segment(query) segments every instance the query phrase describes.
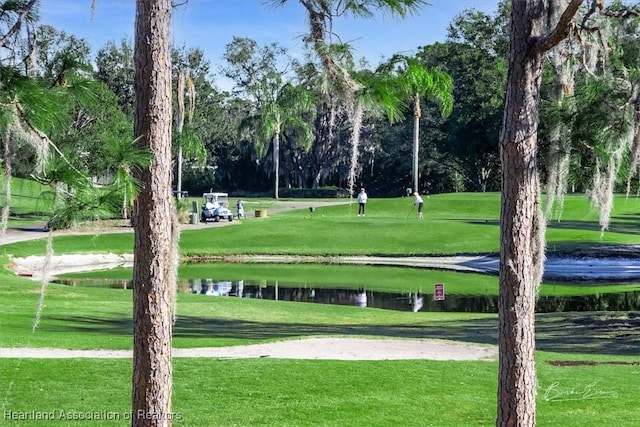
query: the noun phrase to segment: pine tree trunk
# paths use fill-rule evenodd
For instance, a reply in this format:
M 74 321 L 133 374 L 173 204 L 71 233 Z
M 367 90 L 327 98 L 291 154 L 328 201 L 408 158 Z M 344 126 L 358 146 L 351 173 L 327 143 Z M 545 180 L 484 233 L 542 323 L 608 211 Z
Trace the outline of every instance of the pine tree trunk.
M 537 288 L 541 280 L 544 266 L 544 240 L 545 226 L 540 208 L 540 188 L 536 161 L 539 100 L 543 55 L 566 37 L 582 0 L 536 0 L 523 0 L 512 3 L 509 57 L 505 109 L 500 137 L 502 181 L 499 299 L 499 372 L 497 426 L 536 426 L 536 377 L 534 357 L 535 347 L 534 317 Z
M 501 236 L 499 292 L 499 377 L 497 426 L 534 426 L 536 417 L 536 380 L 534 356 L 535 347 L 534 322 L 536 291 L 542 259 L 538 222 L 540 218 L 539 205 L 539 187 L 536 161 L 537 145 L 538 110 L 542 63 L 542 56 L 531 49 L 531 37 L 534 25 L 526 15 L 526 2 L 516 2 L 513 6 L 508 80 L 502 131 L 500 137 L 502 169 Z
M 134 216 L 133 220 L 135 235 L 133 285 L 134 342 L 132 392 L 132 426 L 171 426 L 172 368 L 172 301 L 173 255 L 173 199 L 171 195 L 171 124 L 172 120 L 171 97 L 170 28 L 171 0 L 136 0 L 135 74 L 136 108 L 134 129 L 138 147 L 149 148 L 153 156 L 149 167 L 142 172 L 140 177 L 143 187 L 134 204 Z

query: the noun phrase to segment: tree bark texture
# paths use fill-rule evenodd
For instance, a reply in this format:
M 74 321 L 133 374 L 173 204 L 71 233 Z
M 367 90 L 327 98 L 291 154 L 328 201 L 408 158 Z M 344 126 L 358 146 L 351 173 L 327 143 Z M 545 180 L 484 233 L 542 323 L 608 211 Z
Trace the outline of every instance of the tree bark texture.
M 174 259 L 172 252 L 174 235 L 173 220 L 173 200 L 171 192 L 171 124 L 172 120 L 170 34 L 171 0 L 136 0 L 135 38 L 135 78 L 136 108 L 134 128 L 137 146 L 149 149 L 152 154 L 151 164 L 139 176 L 143 187 L 134 204 L 134 230 L 135 234 L 133 288 L 134 342 L 132 391 L 132 426 L 171 426 L 172 368 L 172 293 L 174 273 Z
M 497 426 L 535 426 L 536 408 L 536 380 L 534 356 L 535 347 L 534 322 L 536 291 L 539 281 L 543 255 L 539 232 L 540 211 L 539 200 L 539 185 L 536 161 L 537 147 L 538 110 L 543 56 L 535 51 L 533 41 L 539 30 L 539 23 L 533 17 L 536 7 L 541 8 L 539 1 L 525 0 L 514 2 L 512 11 L 508 79 L 503 122 L 500 137 L 502 176 L 499 320 L 499 376 Z
M 544 266 L 544 238 L 545 226 L 540 207 L 540 188 L 536 161 L 539 100 L 543 55 L 567 37 L 574 16 L 583 0 L 521 0 L 512 2 L 507 84 L 503 122 L 500 137 L 500 149 L 502 177 L 501 224 L 499 291 L 499 372 L 497 426 L 536 426 L 535 327 L 534 320 L 537 288 L 542 278 Z

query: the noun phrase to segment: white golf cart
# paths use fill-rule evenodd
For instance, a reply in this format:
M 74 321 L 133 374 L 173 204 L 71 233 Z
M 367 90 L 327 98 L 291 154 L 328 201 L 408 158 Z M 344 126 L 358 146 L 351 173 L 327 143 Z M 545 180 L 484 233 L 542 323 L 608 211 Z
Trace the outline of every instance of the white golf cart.
M 232 211 L 227 207 L 229 206 L 228 193 L 211 192 L 203 194 L 203 202 L 200 222 L 206 222 L 210 220 L 217 222 L 221 219 L 225 219 L 229 221 L 233 221 L 234 215 Z

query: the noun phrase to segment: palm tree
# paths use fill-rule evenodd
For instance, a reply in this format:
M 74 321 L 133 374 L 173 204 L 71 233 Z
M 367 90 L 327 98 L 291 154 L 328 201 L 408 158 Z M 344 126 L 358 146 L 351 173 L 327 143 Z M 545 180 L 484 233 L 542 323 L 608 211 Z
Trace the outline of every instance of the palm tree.
M 102 141 L 105 155 L 113 169 L 109 172 L 113 174 L 110 186 L 113 192 L 121 196 L 120 214 L 123 219 L 129 219 L 133 204 L 133 201 L 138 194 L 141 187 L 141 182 L 135 177 L 140 175 L 141 169 L 149 165 L 150 159 L 150 154 L 149 150 L 135 147 L 135 141 L 131 141 L 126 139 L 116 137 L 106 136 Z
M 178 73 L 177 92 L 177 107 L 175 121 L 175 127 L 174 142 L 177 147 L 177 163 L 176 182 L 177 198 L 180 199 L 182 194 L 182 175 L 184 155 L 197 158 L 200 164 L 204 164 L 206 157 L 206 150 L 199 135 L 195 133 L 190 125 L 192 121 L 195 108 L 196 91 L 192 78 L 181 69 Z M 188 109 L 185 105 L 185 91 L 188 98 Z M 187 119 L 187 125 L 185 128 L 185 115 Z
M 28 33 L 27 37 L 32 41 L 31 37 L 33 36 L 34 24 L 38 20 L 37 7 L 38 0 L 6 0 L 0 6 L 2 13 L 2 25 L 7 27 L 7 31 L 0 35 L 0 45 L 6 48 L 11 44 L 15 49 L 20 46 L 16 43 L 10 43 L 11 39 L 17 36 L 22 30 L 26 23 Z M 19 58 L 13 55 L 9 55 L 9 58 L 23 60 L 26 62 L 27 58 Z M 32 52 L 33 44 L 31 42 L 29 46 L 29 56 Z M 10 52 L 13 49 L 9 48 Z
M 322 89 L 325 94 L 330 92 L 340 103 L 351 123 L 351 163 L 348 181 L 350 195 L 353 196 L 358 149 L 362 120 L 364 113 L 364 106 L 357 100 L 357 93 L 363 89 L 362 85 L 355 79 L 341 58 L 344 58 L 344 52 L 351 49 L 347 44 L 334 42 L 333 23 L 334 18 L 347 15 L 352 15 L 358 17 L 371 17 L 380 12 L 387 12 L 401 17 L 418 10 L 424 5 L 428 4 L 426 0 L 371 0 L 353 1 L 331 0 L 297 0 L 306 9 L 309 26 L 309 33 L 304 40 L 311 45 L 321 61 L 323 69 L 323 80 Z M 290 0 L 271 0 L 272 5 L 279 6 L 286 4 Z
M 1 168 L 4 177 L 2 190 L 4 201 L 0 215 L 0 237 L 4 234 L 8 221 L 11 196 L 11 176 L 13 172 L 12 159 L 21 144 L 26 144 L 36 148 L 37 162 L 36 171 L 43 171 L 48 145 L 45 139 L 40 137 L 41 132 L 32 126 L 29 121 L 37 111 L 49 113 L 46 108 L 29 108 L 25 110 L 31 113 L 31 117 L 24 114 L 25 104 L 30 100 L 37 102 L 39 95 L 49 94 L 27 75 L 22 74 L 17 67 L 24 64 L 27 69 L 31 68 L 28 59 L 33 56 L 34 44 L 29 34 L 34 34 L 34 26 L 37 16 L 34 12 L 36 0 L 31 0 L 27 3 L 10 1 L 5 1 L 0 4 L 2 11 L 2 19 L 0 23 L 0 45 L 8 51 L 9 55 L 4 55 L 0 64 L 0 137 L 3 143 L 1 158 L 2 162 Z M 23 33 L 27 27 L 29 41 L 27 45 L 29 53 L 23 57 L 18 53 L 22 41 L 19 36 Z M 46 96 L 42 98 L 46 103 L 51 98 Z M 54 108 L 52 112 L 58 110 Z
M 38 18 L 37 11 L 37 0 L 21 0 L 0 2 L 2 17 L 0 24 L 0 45 L 5 49 L 6 53 L 0 61 L 0 137 L 3 147 L 0 157 L 4 177 L 3 192 L 6 200 L 0 215 L 0 236 L 4 233 L 7 224 L 11 194 L 11 176 L 13 172 L 13 162 L 21 156 L 23 160 L 31 162 L 33 174 L 40 177 L 47 172 L 47 163 L 56 157 L 48 154 L 53 149 L 58 155 L 57 160 L 66 165 L 67 170 L 73 171 L 79 187 L 85 187 L 88 177 L 74 167 L 49 136 L 68 126 L 71 121 L 71 110 L 76 101 L 80 104 L 86 103 L 92 98 L 91 85 L 79 70 L 86 71 L 87 67 L 82 61 L 71 54 L 61 54 L 57 56 L 58 63 L 45 71 L 42 75 L 38 75 L 36 50 L 35 27 Z M 69 185 L 74 186 L 70 180 Z
M 296 135 L 298 145 L 306 149 L 310 147 L 313 140 L 313 134 L 308 122 L 304 120 L 305 116 L 309 117 L 315 114 L 315 106 L 311 94 L 302 87 L 286 83 L 277 92 L 274 99 L 262 106 L 260 112 L 241 121 L 239 128 L 240 132 L 252 129 L 258 131 L 255 146 L 258 157 L 263 157 L 267 151 L 270 144 L 273 143 L 274 190 L 274 198 L 279 199 L 279 155 L 281 138 L 287 129 Z
M 195 90 L 192 82 L 190 78 L 187 81 L 187 76 L 182 68 L 178 73 L 177 90 L 176 89 L 177 99 L 177 109 L 175 117 L 175 134 L 177 140 L 182 136 L 185 118 L 185 103 L 184 101 L 185 89 L 188 91 L 189 101 L 188 115 L 190 120 L 191 120 L 195 106 Z M 177 164 L 177 183 L 176 187 L 178 201 L 181 197 L 182 187 L 183 148 L 182 144 L 178 143 Z
M 396 76 L 397 81 L 394 86 L 399 90 L 399 96 L 411 97 L 414 123 L 413 130 L 413 187 L 415 191 L 419 191 L 419 141 L 420 119 L 422 115 L 421 102 L 423 98 L 435 100 L 439 105 L 442 117 L 447 117 L 451 113 L 453 106 L 453 83 L 451 77 L 445 72 L 437 68 L 426 69 L 417 59 L 397 55 L 380 68 Z

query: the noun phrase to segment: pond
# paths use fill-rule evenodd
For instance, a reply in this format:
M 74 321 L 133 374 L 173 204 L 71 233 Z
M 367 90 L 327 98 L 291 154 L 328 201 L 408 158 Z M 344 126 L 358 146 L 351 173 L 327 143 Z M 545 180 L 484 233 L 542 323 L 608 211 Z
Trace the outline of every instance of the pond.
M 390 292 L 371 290 L 361 286 L 357 288 L 323 284 L 301 283 L 261 280 L 227 280 L 207 278 L 182 280 L 178 284 L 178 292 L 200 295 L 204 298 L 209 297 L 226 297 L 251 298 L 308 303 L 333 304 L 408 311 L 498 313 L 498 296 L 489 294 L 450 293 L 443 284 L 441 292 L 434 292 L 435 287 L 428 290 L 414 289 L 398 292 Z M 584 295 L 560 295 L 563 285 L 558 285 L 558 295 L 553 295 L 553 289 L 548 289 L 537 301 L 536 312 L 615 311 L 640 311 L 640 290 L 621 292 L 617 291 L 615 286 L 609 286 L 610 292 L 591 293 L 586 286 Z M 97 279 L 64 279 L 56 282 L 72 286 L 95 286 L 125 289 L 131 289 L 131 280 Z M 556 288 L 556 285 L 547 285 L 548 288 Z

